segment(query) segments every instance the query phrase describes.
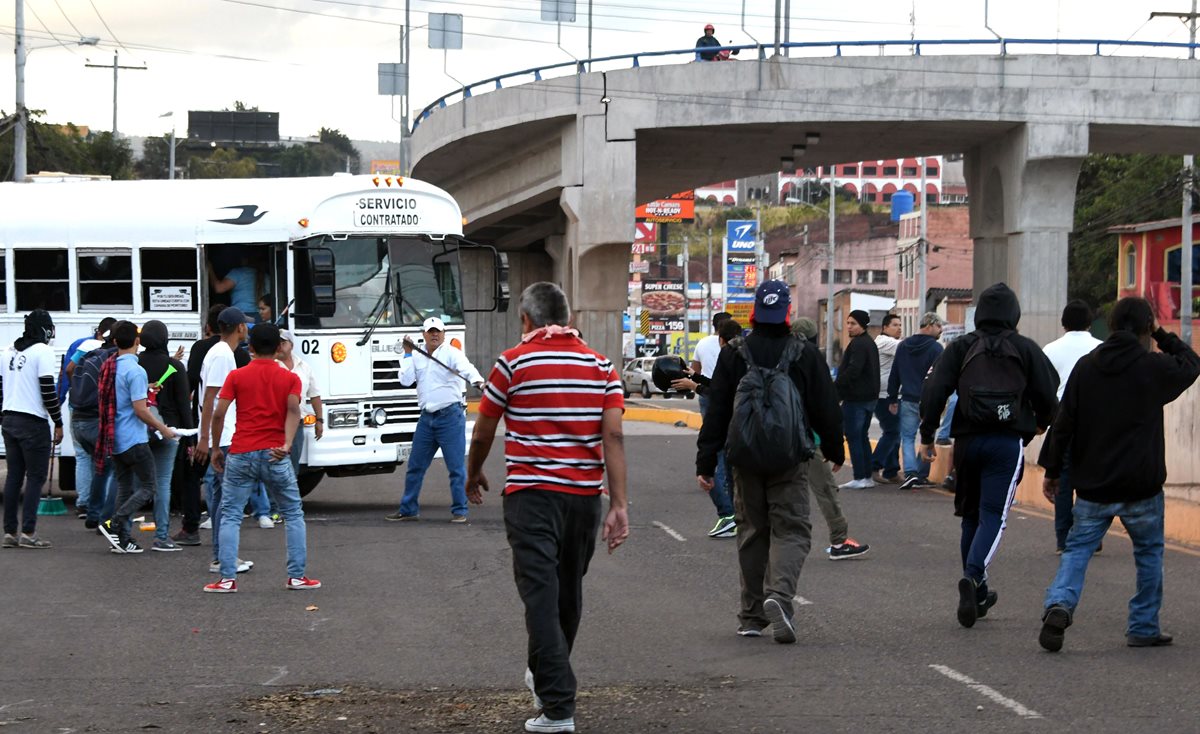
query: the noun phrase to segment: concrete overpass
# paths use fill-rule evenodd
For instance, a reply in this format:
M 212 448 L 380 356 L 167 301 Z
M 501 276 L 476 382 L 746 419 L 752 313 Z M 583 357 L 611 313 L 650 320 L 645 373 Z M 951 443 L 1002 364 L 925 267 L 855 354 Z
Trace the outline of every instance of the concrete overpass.
M 1200 64 L 1180 59 L 1010 54 L 997 56 L 899 56 L 765 59 L 724 63 L 689 63 L 592 73 L 540 81 L 469 97 L 426 118 L 412 136 L 413 175 L 444 187 L 457 197 L 469 222 L 468 234 L 512 252 L 513 294 L 535 279 L 552 279 L 565 284 L 588 342 L 611 356 L 621 353 L 621 313 L 627 301 L 627 264 L 634 204 L 707 183 L 776 170 L 808 132 L 820 135 L 799 166 L 965 152 L 976 290 L 1003 279 L 1017 290 L 1023 303 L 1022 331 L 1043 342 L 1055 337 L 1067 290 L 1067 237 L 1072 228 L 1075 187 L 1081 162 L 1088 153 L 1182 153 L 1200 151 Z M 517 324 L 514 313 L 477 322 L 468 350 L 483 359 L 516 342 Z

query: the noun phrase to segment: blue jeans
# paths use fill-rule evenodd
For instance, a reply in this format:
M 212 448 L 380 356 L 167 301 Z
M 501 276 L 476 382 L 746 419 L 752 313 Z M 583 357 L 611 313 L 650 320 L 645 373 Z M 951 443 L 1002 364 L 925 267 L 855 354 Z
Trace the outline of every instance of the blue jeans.
M 255 490 L 250 495 L 248 499 L 251 515 L 256 518 L 267 516 L 271 513 L 271 503 L 265 485 L 260 483 Z
M 1126 634 L 1151 637 L 1160 634 L 1159 615 L 1163 594 L 1164 496 L 1161 492 L 1154 497 L 1134 502 L 1103 504 L 1077 498 L 1074 508 L 1074 523 L 1068 537 L 1056 576 L 1045 595 L 1045 606 L 1062 605 L 1074 612 L 1082 592 L 1088 563 L 1116 516 L 1120 518 L 1133 544 L 1136 573 L 1136 592 L 1129 602 L 1128 624 Z
M 882 434 L 872 455 L 872 470 L 881 472 L 885 477 L 890 478 L 897 476 L 900 470 L 899 450 L 900 442 L 900 419 L 898 415 L 893 415 L 886 400 L 882 399 L 877 402 L 874 413 L 881 426 Z
M 958 398 L 957 392 L 953 392 L 948 399 L 943 416 L 936 435 L 936 440 L 949 440 L 951 436 L 952 421 Z
M 845 435 L 848 443 L 854 479 L 871 478 L 871 449 L 869 441 L 869 431 L 871 419 L 877 400 L 867 401 L 845 401 L 842 405 Z
M 714 487 L 708 493 L 719 518 L 728 517 L 734 515 L 732 478 L 726 464 L 724 450 L 718 451 L 717 464 L 714 477 Z M 699 405 L 702 417 L 707 414 L 708 398 L 704 395 L 698 395 Z
M 304 577 L 306 568 L 306 527 L 297 483 L 289 459 L 272 460 L 268 449 L 227 455 L 222 487 L 219 559 L 221 578 L 236 578 L 242 511 L 251 494 L 263 483 L 278 502 L 284 520 L 287 550 L 287 572 L 290 579 Z
M 220 561 L 220 537 L 221 521 L 224 514 L 223 507 L 223 482 L 224 472 L 217 472 L 210 463 L 205 474 L 207 505 L 212 528 L 213 561 Z M 243 499 L 242 504 L 238 506 L 236 514 L 239 530 L 243 509 L 247 500 Z M 228 466 L 229 446 L 221 447 L 222 452 L 226 458 L 226 469 Z M 226 578 L 234 578 L 234 576 L 227 576 Z
M 177 439 L 161 440 L 151 446 L 151 452 L 154 458 L 157 485 L 154 501 L 155 539 L 163 541 L 169 540 L 170 505 L 171 485 L 179 443 Z
M 976 434 L 960 443 L 962 455 L 956 459 L 958 492 L 965 493 L 978 486 L 979 496 L 979 509 L 964 512 L 962 517 L 960 547 L 965 576 L 972 578 L 982 587 L 986 581 L 986 571 L 998 548 L 1012 501 L 1023 471 L 1024 458 L 1021 438 L 1011 433 Z
M 404 494 L 398 511 L 404 515 L 419 515 L 419 498 L 424 476 L 440 446 L 448 472 L 452 502 L 451 510 L 454 515 L 466 516 L 468 512 L 465 484 L 465 411 L 461 405 L 455 404 L 434 412 L 421 412 L 415 432 L 406 477 Z
M 1055 496 L 1054 509 L 1054 525 L 1056 537 L 1056 549 L 1065 549 L 1069 532 L 1073 524 L 1073 516 L 1074 494 L 1070 479 L 1070 451 L 1068 450 L 1064 456 L 1058 492 Z
M 918 476 L 922 481 L 927 480 L 930 472 L 930 464 L 919 457 L 916 444 L 920 421 L 919 403 L 915 401 L 902 399 L 900 403 L 899 419 L 904 471 L 906 477 Z
M 94 522 L 110 519 L 115 508 L 116 493 L 113 481 L 112 460 L 106 462 L 104 474 L 100 477 L 95 477 L 93 452 L 98 435 L 98 419 L 82 419 L 72 418 L 71 427 L 76 456 L 76 488 L 77 496 L 76 505 L 86 507 L 88 512 L 88 519 Z M 86 474 L 86 482 L 82 479 Z

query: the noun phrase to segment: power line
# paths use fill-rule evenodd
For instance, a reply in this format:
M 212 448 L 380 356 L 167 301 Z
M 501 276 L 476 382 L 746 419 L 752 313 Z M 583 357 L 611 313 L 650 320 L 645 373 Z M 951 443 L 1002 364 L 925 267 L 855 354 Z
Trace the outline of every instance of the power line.
M 59 0 L 54 0 L 55 5 L 59 10 L 63 17 L 73 30 L 81 39 L 84 35 L 75 25 L 70 19 L 60 3 Z
M 210 53 L 130 42 L 127 46 L 137 50 L 161 53 L 167 53 L 190 56 L 262 63 L 278 64 L 296 67 L 304 67 L 312 65 L 293 62 L 227 54 Z M 11 26 L 0 25 L 0 35 L 12 36 L 15 29 Z M 39 35 L 35 32 L 27 32 L 25 37 L 40 40 L 52 40 L 51 38 Z
M 26 3 L 26 8 L 33 14 L 35 18 L 42 27 L 57 44 L 68 50 L 73 54 L 78 54 L 71 46 L 64 42 L 50 30 L 40 16 L 32 6 Z
M 95 0 L 88 0 L 96 15 L 113 40 L 119 47 L 128 52 L 129 50 L 118 38 L 104 19 L 94 1 Z

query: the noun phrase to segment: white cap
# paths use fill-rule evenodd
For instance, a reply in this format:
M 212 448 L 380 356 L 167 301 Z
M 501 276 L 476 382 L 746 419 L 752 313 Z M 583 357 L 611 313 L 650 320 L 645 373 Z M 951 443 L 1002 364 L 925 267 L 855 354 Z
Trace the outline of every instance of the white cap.
M 434 317 L 429 317 L 423 323 L 423 331 L 427 331 L 434 329 L 445 332 L 446 328 L 444 323 L 440 318 Z

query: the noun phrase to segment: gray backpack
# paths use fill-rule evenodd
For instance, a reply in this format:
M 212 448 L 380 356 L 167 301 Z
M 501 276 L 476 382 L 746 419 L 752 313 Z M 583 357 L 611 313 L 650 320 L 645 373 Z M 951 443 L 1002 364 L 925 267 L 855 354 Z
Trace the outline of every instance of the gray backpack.
M 735 347 L 747 366 L 747 372 L 739 382 L 735 392 L 733 413 L 726 445 L 726 460 L 734 466 L 761 472 L 770 469 L 781 472 L 808 460 L 815 455 L 816 447 L 805 414 L 802 397 L 789 373 L 790 366 L 799 359 L 804 347 L 795 337 L 790 337 L 776 368 L 756 366 L 744 339 Z

